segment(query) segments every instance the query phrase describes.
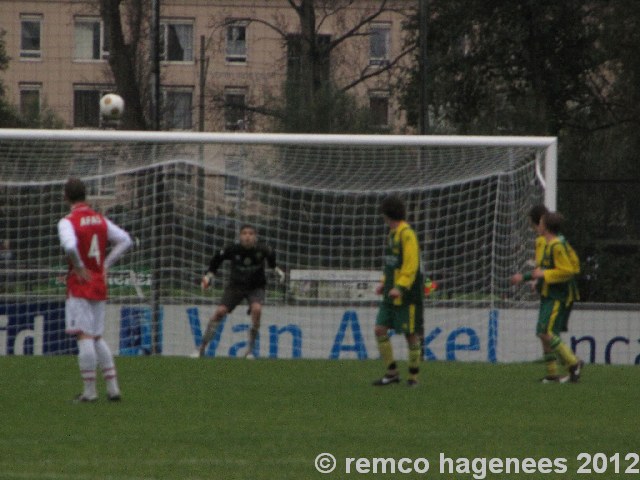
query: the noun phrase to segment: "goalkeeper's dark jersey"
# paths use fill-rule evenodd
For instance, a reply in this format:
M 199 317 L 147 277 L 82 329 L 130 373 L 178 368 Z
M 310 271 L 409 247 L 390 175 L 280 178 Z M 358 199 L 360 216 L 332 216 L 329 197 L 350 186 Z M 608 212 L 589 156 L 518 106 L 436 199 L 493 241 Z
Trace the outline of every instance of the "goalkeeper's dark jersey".
M 251 248 L 245 248 L 241 244 L 236 243 L 217 252 L 212 259 L 208 270 L 216 274 L 218 269 L 225 260 L 230 261 L 230 284 L 236 286 L 248 289 L 262 288 L 266 285 L 265 262 L 271 268 L 275 268 L 275 252 L 268 246 L 259 244 Z

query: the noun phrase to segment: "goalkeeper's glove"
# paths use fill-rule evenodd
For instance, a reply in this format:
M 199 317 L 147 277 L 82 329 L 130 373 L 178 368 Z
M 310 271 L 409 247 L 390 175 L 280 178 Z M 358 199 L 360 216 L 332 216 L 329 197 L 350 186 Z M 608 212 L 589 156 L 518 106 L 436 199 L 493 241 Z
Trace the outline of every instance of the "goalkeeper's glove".
M 210 285 L 213 279 L 214 275 L 212 272 L 207 272 L 203 277 L 201 281 L 201 287 L 203 290 L 207 289 Z
M 279 284 L 283 284 L 285 281 L 285 274 L 280 268 L 276 267 L 275 266 L 274 270 L 278 277 L 278 282 Z

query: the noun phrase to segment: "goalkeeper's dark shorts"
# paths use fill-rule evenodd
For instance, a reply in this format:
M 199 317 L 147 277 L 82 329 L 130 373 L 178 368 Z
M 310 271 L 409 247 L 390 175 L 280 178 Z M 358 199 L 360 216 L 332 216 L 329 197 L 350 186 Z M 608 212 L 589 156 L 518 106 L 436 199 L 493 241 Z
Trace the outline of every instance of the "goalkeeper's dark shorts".
M 226 307 L 230 314 L 245 298 L 249 305 L 256 303 L 263 304 L 265 300 L 265 290 L 263 287 L 253 288 L 247 288 L 231 284 L 227 286 L 224 290 L 220 303 Z
M 409 335 L 423 332 L 423 308 L 422 304 L 393 305 L 386 302 L 381 302 L 379 308 L 376 320 L 376 325 L 386 326 L 387 328 L 392 329 L 399 334 Z

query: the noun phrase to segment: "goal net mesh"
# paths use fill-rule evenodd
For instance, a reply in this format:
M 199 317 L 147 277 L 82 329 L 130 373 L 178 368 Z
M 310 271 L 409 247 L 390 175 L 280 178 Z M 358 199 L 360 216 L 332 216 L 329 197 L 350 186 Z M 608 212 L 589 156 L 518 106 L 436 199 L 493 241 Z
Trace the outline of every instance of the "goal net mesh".
M 56 222 L 68 212 L 61 189 L 68 176 L 82 177 L 88 187 L 88 203 L 132 234 L 136 244 L 109 273 L 110 294 L 105 338 L 120 355 L 148 354 L 187 355 L 195 349 L 226 284 L 227 268 L 223 268 L 209 291 L 202 292 L 198 283 L 215 251 L 236 241 L 241 224 L 255 225 L 260 241 L 275 248 L 278 266 L 288 274 L 282 285 L 270 274 L 257 351 L 259 357 L 296 358 L 378 358 L 373 332 L 377 301 L 374 289 L 380 276 L 387 229 L 378 212 L 379 203 L 388 194 L 398 194 L 407 202 L 408 220 L 419 237 L 424 272 L 435 287 L 425 299 L 425 359 L 500 360 L 509 356 L 528 358 L 538 354 L 539 346 L 532 340 L 522 343 L 508 337 L 509 327 L 502 325 L 498 341 L 497 320 L 501 311 L 519 311 L 534 298 L 524 289 L 515 289 L 508 284 L 511 274 L 522 269 L 533 255 L 533 235 L 528 224 L 527 210 L 543 200 L 543 189 L 536 175 L 536 164 L 544 155 L 544 148 L 531 145 L 466 144 L 461 136 L 459 144 L 406 144 L 402 137 L 389 137 L 385 143 L 345 142 L 330 143 L 321 137 L 305 136 L 304 141 L 248 134 L 225 135 L 137 136 L 105 131 L 103 136 L 72 132 L 60 138 L 46 139 L 34 131 L 31 138 L 0 137 L 0 235 L 3 242 L 0 291 L 0 332 L 7 336 L 6 346 L 0 344 L 5 354 L 53 354 L 74 352 L 74 342 L 64 334 L 65 265 L 57 237 Z M 250 321 L 244 304 L 227 317 L 209 348 L 208 355 L 238 356 L 245 352 Z M 394 340 L 399 356 L 403 355 L 404 342 Z

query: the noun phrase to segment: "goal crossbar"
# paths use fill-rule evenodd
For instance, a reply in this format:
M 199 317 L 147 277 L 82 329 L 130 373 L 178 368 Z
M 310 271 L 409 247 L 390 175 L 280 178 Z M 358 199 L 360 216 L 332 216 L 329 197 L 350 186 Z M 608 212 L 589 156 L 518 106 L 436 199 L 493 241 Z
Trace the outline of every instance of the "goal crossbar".
M 466 146 L 519 147 L 528 146 L 544 149 L 545 153 L 544 158 L 536 158 L 536 171 L 538 179 L 544 189 L 544 203 L 551 211 L 557 208 L 557 137 L 547 136 L 491 136 L 437 135 L 422 136 L 418 135 L 356 135 L 334 134 L 298 134 L 198 132 L 130 131 L 102 130 L 50 130 L 0 129 L 0 140 L 47 141 L 124 142 L 151 143 L 164 142 L 178 144 L 211 144 L 280 145 L 299 145 L 320 146 L 324 145 L 345 146 L 393 146 L 397 145 L 418 147 L 425 146 Z

